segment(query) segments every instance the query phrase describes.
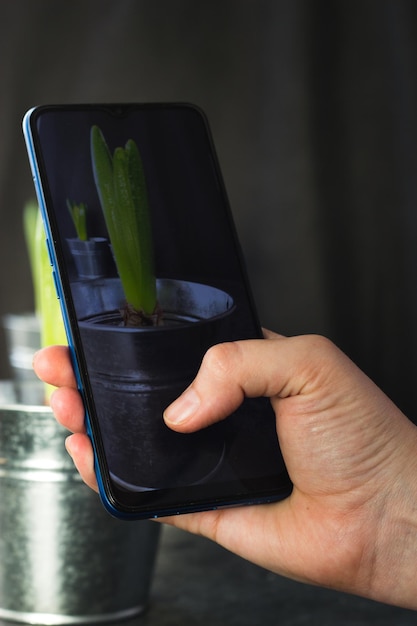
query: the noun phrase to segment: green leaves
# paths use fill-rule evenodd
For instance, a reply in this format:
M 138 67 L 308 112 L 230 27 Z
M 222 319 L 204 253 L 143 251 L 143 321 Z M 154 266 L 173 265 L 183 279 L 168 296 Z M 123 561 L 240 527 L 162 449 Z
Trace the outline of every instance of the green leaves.
M 81 241 L 88 241 L 87 230 L 86 217 L 87 211 L 87 207 L 85 203 L 80 203 L 78 204 L 67 199 L 67 206 L 70 213 L 76 230 L 77 236 Z
M 128 305 L 140 313 L 148 317 L 153 315 L 157 306 L 156 285 L 154 270 L 153 247 L 147 188 L 141 157 L 135 142 L 130 138 L 124 147 L 117 147 L 112 156 L 102 133 L 96 125 L 91 130 L 91 152 L 94 178 L 111 243 L 115 260 Z
M 25 240 L 28 253 L 32 279 L 34 292 L 35 304 L 35 308 L 36 310 L 39 299 L 39 288 L 42 286 L 39 284 L 39 274 L 37 266 L 37 257 L 38 253 L 36 235 L 37 224 L 39 216 L 39 207 L 36 200 L 28 200 L 24 206 L 23 213 L 23 224 Z
M 67 344 L 67 340 L 59 302 L 53 280 L 51 264 L 45 239 L 45 232 L 37 202 L 29 201 L 24 208 L 24 232 L 28 250 L 33 282 L 35 305 L 35 311 L 40 321 L 41 337 L 41 347 L 58 344 Z M 45 383 L 45 400 L 47 404 L 54 388 Z

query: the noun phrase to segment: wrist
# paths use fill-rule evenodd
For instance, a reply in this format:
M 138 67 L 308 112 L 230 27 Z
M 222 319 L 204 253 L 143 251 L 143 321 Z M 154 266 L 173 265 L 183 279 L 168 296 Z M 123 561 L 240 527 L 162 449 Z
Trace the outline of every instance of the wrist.
M 402 467 L 397 467 L 396 475 L 390 478 L 390 486 L 385 495 L 382 507 L 382 514 L 378 520 L 374 546 L 374 552 L 371 562 L 371 587 L 369 595 L 376 600 L 412 609 L 417 609 L 417 428 L 410 422 L 410 430 L 407 446 L 407 452 L 403 457 Z

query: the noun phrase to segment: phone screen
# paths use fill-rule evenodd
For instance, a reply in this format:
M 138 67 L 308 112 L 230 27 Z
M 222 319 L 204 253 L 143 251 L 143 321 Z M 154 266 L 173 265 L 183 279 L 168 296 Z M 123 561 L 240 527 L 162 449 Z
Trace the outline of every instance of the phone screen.
M 72 355 L 86 409 L 86 422 L 93 442 L 101 494 L 105 504 L 114 515 L 141 517 L 279 499 L 288 495 L 291 486 L 277 441 L 274 413 L 268 399 L 246 399 L 235 413 L 220 423 L 189 435 L 172 432 L 163 422 L 163 410 L 188 386 L 197 372 L 206 351 L 212 344 L 261 336 L 222 179 L 205 115 L 193 105 L 172 104 L 146 105 L 41 106 L 26 114 L 25 135 L 44 220 Z

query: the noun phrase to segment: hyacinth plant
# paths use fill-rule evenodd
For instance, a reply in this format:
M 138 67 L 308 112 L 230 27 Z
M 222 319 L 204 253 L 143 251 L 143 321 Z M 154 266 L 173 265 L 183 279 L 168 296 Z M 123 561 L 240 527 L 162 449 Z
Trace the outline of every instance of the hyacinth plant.
M 59 302 L 56 292 L 52 274 L 50 261 L 45 239 L 45 234 L 41 216 L 38 205 L 35 201 L 28 201 L 24 208 L 23 218 L 24 232 L 30 263 L 34 293 L 35 311 L 40 324 L 40 341 L 42 347 L 57 344 L 67 345 L 67 340 Z M 54 387 L 45 384 L 45 402 L 49 405 L 49 399 Z
M 71 216 L 76 232 L 78 239 L 82 241 L 88 241 L 87 228 L 87 205 L 81 202 L 77 203 L 68 199 L 67 200 L 67 206 Z
M 147 188 L 141 157 L 136 142 L 129 138 L 124 147 L 116 147 L 112 156 L 101 129 L 94 125 L 91 129 L 91 155 L 94 178 L 114 257 L 126 300 L 126 306 L 123 312 L 124 323 L 128 326 L 146 326 L 161 324 L 161 313 L 158 306 L 157 297 L 152 235 Z

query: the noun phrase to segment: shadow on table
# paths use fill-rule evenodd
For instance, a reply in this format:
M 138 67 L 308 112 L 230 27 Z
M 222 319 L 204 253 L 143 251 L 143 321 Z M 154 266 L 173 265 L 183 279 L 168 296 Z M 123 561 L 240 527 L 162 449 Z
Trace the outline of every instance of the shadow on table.
M 417 622 L 417 613 L 340 593 L 294 582 L 273 574 L 245 561 L 203 538 L 190 535 L 170 527 L 164 527 L 162 535 L 162 540 L 148 612 L 134 622 L 129 622 L 129 626 L 227 626 L 294 626 L 300 624 L 316 626 L 375 626 L 415 626 Z

